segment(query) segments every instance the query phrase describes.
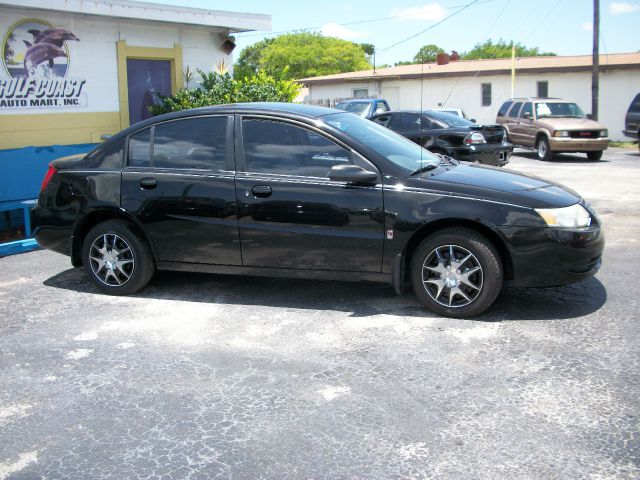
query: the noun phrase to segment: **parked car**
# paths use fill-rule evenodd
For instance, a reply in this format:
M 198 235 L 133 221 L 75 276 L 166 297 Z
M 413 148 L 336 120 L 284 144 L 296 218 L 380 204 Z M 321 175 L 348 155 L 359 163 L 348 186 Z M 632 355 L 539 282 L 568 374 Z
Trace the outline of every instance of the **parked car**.
M 369 118 L 378 113 L 386 112 L 390 110 L 389 106 L 386 100 L 382 99 L 351 99 L 342 101 L 336 104 L 334 108 L 353 113 L 363 118 Z
M 430 110 L 422 112 L 416 111 L 396 111 L 375 115 L 371 120 L 381 125 L 385 126 L 433 152 L 447 155 L 459 160 L 474 162 L 497 166 L 502 166 L 508 163 L 514 147 L 506 141 L 506 134 L 504 128 L 499 125 L 492 125 L 478 126 L 470 121 L 453 114 L 441 111 Z
M 479 165 L 464 165 L 453 159 L 437 156 L 385 127 L 340 110 L 299 104 L 255 103 L 201 108 L 171 113 L 144 120 L 114 135 L 90 153 L 54 161 L 48 169 L 33 215 L 36 239 L 41 246 L 70 256 L 72 265 L 83 268 L 96 287 L 107 294 L 130 294 L 146 286 L 157 269 L 316 279 L 367 280 L 387 282 L 399 293 L 408 282 L 426 307 L 444 316 L 465 317 L 481 314 L 496 300 L 505 279 L 519 286 L 560 285 L 579 281 L 594 274 L 599 268 L 605 239 L 597 215 L 577 193 L 543 179 Z
M 551 160 L 556 152 L 579 152 L 586 153 L 589 160 L 600 160 L 604 150 L 608 148 L 609 141 L 607 127 L 587 117 L 576 103 L 555 98 L 541 98 L 529 97 L 511 99 L 503 103 L 497 114 L 497 122 L 505 127 L 510 142 L 516 146 L 527 148 L 535 148 L 539 159 L 547 161 Z
M 623 132 L 625 136 L 638 140 L 640 139 L 640 92 L 633 100 L 630 105 L 627 111 L 625 118 L 625 129 Z M 639 143 L 639 149 L 640 147 L 640 141 Z
M 441 112 L 453 114 L 459 117 L 470 120 L 470 121 L 474 123 L 477 121 L 474 119 L 469 119 L 463 110 L 459 108 L 437 108 L 435 109 L 431 109 L 431 111 L 437 112 Z

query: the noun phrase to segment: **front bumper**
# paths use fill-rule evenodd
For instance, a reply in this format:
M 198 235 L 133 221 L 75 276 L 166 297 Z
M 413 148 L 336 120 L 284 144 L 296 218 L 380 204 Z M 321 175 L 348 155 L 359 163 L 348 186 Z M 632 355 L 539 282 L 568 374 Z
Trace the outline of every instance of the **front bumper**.
M 509 143 L 501 143 L 499 144 L 482 144 L 454 147 L 451 149 L 450 156 L 462 161 L 473 162 L 477 162 L 488 165 L 497 166 L 503 166 L 508 163 L 513 151 L 513 145 Z
M 638 131 L 627 130 L 623 130 L 623 134 L 628 137 L 631 138 L 638 140 L 639 139 L 638 132 Z
M 600 269 L 604 244 L 604 232 L 599 224 L 583 229 L 562 229 L 547 227 L 498 227 L 510 251 L 513 269 L 514 285 L 518 287 L 535 287 L 558 286 L 578 282 L 594 275 Z
M 551 137 L 549 140 L 550 149 L 554 152 L 583 152 L 602 151 L 608 148 L 609 142 L 609 138 L 607 137 L 592 139 L 581 139 L 562 137 Z

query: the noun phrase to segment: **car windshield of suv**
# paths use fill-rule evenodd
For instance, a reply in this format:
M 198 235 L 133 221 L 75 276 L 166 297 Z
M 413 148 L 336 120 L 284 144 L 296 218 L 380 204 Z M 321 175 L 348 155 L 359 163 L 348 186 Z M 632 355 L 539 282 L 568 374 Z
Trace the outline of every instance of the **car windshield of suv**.
M 585 118 L 585 115 L 578 105 L 574 103 L 558 102 L 541 102 L 536 104 L 536 116 L 538 119 L 548 117 L 564 117 Z
M 408 174 L 414 173 L 426 167 L 434 168 L 440 164 L 441 160 L 432 153 L 404 137 L 383 126 L 354 115 L 337 113 L 324 116 L 322 120 L 327 124 L 347 134 L 360 143 L 371 148 L 402 169 Z
M 345 102 L 343 103 L 339 103 L 334 106 L 338 109 L 357 114 L 357 115 L 362 116 L 366 116 L 369 110 L 371 104 L 368 102 Z
M 455 114 L 442 111 L 429 111 L 425 113 L 427 113 L 431 116 L 438 120 L 442 123 L 449 127 L 463 127 L 472 126 L 475 124 L 470 121 Z

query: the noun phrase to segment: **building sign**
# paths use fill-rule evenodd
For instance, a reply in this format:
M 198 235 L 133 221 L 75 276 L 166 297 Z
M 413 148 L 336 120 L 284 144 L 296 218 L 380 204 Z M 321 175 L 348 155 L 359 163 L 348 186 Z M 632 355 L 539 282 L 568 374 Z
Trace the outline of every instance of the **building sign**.
M 4 71 L 0 73 L 0 112 L 7 110 L 49 109 L 86 107 L 87 103 L 85 89 L 86 79 L 69 76 L 71 61 L 68 43 L 81 41 L 73 32 L 64 28 L 58 28 L 43 20 L 23 20 L 9 28 L 2 41 L 1 48 Z

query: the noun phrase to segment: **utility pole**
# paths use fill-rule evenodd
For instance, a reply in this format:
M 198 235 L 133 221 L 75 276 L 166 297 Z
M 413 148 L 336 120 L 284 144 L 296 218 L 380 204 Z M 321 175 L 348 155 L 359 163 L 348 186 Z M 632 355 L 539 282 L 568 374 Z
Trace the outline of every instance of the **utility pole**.
M 593 35 L 592 74 L 592 104 L 591 115 L 594 120 L 598 120 L 599 87 L 599 0 L 594 0 Z

